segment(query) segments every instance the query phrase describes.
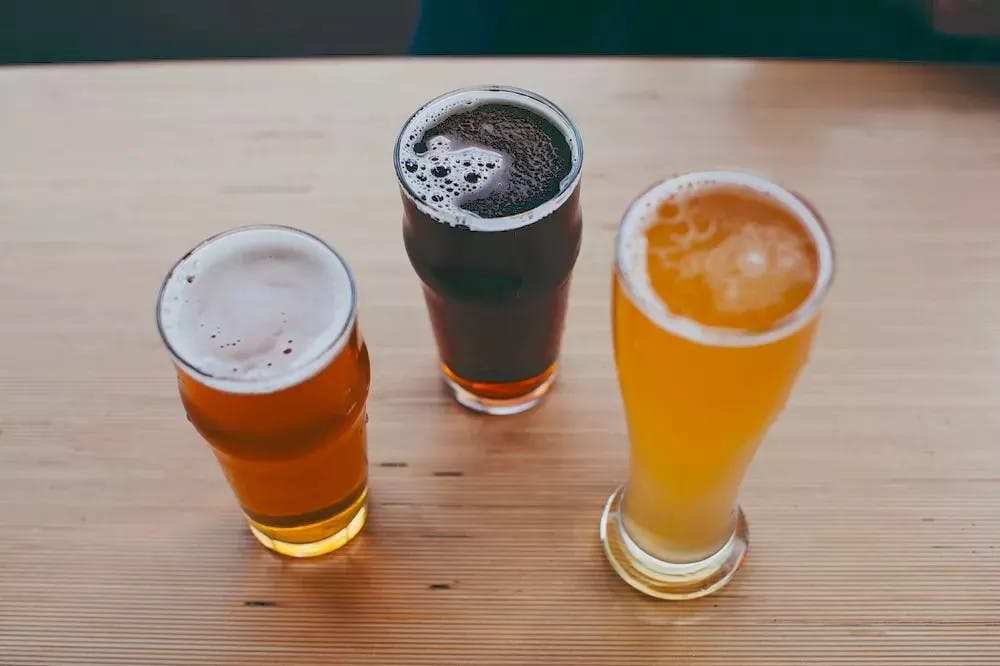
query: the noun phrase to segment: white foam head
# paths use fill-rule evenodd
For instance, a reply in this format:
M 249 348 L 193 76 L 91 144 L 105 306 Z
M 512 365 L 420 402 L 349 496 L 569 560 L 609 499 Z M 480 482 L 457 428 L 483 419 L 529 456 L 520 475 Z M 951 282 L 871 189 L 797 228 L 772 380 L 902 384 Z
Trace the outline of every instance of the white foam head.
M 485 85 L 461 89 L 446 93 L 428 102 L 414 113 L 403 126 L 395 144 L 394 159 L 396 172 L 406 194 L 418 209 L 436 221 L 453 226 L 463 226 L 475 231 L 494 232 L 515 229 L 545 218 L 561 206 L 573 192 L 580 176 L 583 152 L 582 140 L 576 128 L 565 113 L 552 102 L 530 91 L 508 86 Z M 426 202 L 421 197 L 433 196 L 430 189 L 423 191 L 416 174 L 407 173 L 404 165 L 409 161 L 422 163 L 430 157 L 414 151 L 414 146 L 424 135 L 426 131 L 456 112 L 489 103 L 509 104 L 522 107 L 546 119 L 562 132 L 570 149 L 571 165 L 568 175 L 560 182 L 559 194 L 531 210 L 505 217 L 483 218 L 458 206 L 461 197 L 445 198 L 439 202 Z M 447 145 L 447 140 L 439 139 L 428 147 L 435 157 L 446 161 L 457 187 L 461 187 L 461 195 L 487 194 L 492 182 L 503 174 L 510 160 L 508 156 L 481 146 L 465 146 L 457 150 Z M 473 184 L 465 180 L 466 172 L 486 175 Z
M 161 336 L 182 370 L 205 385 L 231 393 L 270 393 L 298 384 L 320 371 L 339 353 L 347 341 L 355 316 L 355 290 L 348 267 L 334 250 L 311 234 L 282 226 L 257 226 L 235 229 L 206 240 L 183 257 L 166 276 L 158 299 L 157 314 Z
M 769 343 L 792 334 L 811 320 L 832 282 L 834 262 L 832 243 L 824 226 L 813 210 L 797 195 L 761 177 L 738 171 L 707 171 L 686 174 L 667 179 L 658 183 L 637 198 L 628 208 L 619 227 L 616 248 L 616 266 L 629 298 L 649 319 L 665 330 L 698 343 L 731 347 L 756 346 Z M 653 288 L 648 271 L 646 230 L 657 221 L 657 208 L 664 201 L 687 192 L 718 186 L 727 185 L 750 189 L 789 211 L 810 235 L 815 244 L 818 260 L 818 274 L 808 297 L 791 313 L 764 332 L 743 332 L 725 328 L 708 326 L 671 312 Z

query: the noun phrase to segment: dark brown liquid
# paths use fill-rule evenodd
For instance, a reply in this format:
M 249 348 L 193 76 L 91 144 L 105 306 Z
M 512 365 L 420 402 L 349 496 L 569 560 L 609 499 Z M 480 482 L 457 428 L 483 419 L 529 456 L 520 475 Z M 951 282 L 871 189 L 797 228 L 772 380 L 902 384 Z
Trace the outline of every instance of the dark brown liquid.
M 436 221 L 418 209 L 404 191 L 404 243 L 412 264 L 423 283 L 424 291 L 442 362 L 461 378 L 477 382 L 514 382 L 541 375 L 558 357 L 572 269 L 580 247 L 582 223 L 578 188 L 549 216 L 522 227 L 505 231 L 474 231 Z

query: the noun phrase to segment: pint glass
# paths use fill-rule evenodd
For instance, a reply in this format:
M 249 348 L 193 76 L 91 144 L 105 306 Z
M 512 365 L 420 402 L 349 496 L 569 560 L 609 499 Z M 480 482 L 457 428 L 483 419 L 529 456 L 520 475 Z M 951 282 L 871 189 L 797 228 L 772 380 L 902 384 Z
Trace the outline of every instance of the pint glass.
M 357 534 L 365 522 L 367 489 L 366 406 L 370 375 L 368 353 L 357 326 L 355 287 L 347 265 L 331 247 L 312 235 L 286 227 L 264 226 L 236 229 L 208 239 L 181 258 L 166 276 L 159 294 L 157 312 L 159 331 L 175 363 L 181 400 L 192 425 L 211 446 L 247 518 L 252 533 L 265 546 L 282 554 L 299 557 L 318 555 L 339 548 Z
M 578 132 L 567 116 L 550 101 L 525 90 L 495 86 L 454 91 L 426 103 L 406 122 L 397 139 L 394 156 L 403 202 L 403 235 L 408 256 L 421 281 L 439 353 L 443 379 L 459 403 L 471 409 L 492 414 L 513 414 L 533 407 L 551 387 L 555 374 L 573 266 L 579 250 L 581 234 L 579 191 L 582 145 Z

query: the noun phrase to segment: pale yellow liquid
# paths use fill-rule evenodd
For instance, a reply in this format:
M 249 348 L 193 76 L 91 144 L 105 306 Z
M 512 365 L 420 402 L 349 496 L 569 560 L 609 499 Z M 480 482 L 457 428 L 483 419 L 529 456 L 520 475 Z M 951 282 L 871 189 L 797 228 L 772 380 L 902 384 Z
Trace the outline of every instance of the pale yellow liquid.
M 807 355 L 815 328 L 815 319 L 785 338 L 766 344 L 742 347 L 705 345 L 664 330 L 643 313 L 624 290 L 621 273 L 615 273 L 613 289 L 613 323 L 616 359 L 630 436 L 630 468 L 622 515 L 628 535 L 650 554 L 670 562 L 694 562 L 719 551 L 733 532 L 737 492 L 745 471 L 764 433 L 782 408 Z M 666 201 L 660 208 L 661 220 L 645 231 L 648 243 L 647 270 L 653 290 L 670 311 L 702 324 L 749 333 L 763 331 L 802 304 L 817 280 L 816 248 L 807 231 L 787 211 L 759 195 L 729 187 L 684 195 L 684 199 Z

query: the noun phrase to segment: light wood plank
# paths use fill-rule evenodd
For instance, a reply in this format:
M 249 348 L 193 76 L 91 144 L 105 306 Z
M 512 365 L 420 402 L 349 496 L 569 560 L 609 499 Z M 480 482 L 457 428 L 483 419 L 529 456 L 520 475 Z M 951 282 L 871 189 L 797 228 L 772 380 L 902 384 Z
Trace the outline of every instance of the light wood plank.
M 888 65 L 640 60 L 352 60 L 34 67 L 0 69 L 0 662 L 5 664 L 373 663 L 1000 664 L 1000 282 L 1000 70 Z M 765 173 L 805 194 L 823 211 L 838 245 L 839 274 L 809 369 L 751 469 L 742 497 L 751 523 L 752 555 L 734 582 L 714 597 L 675 605 L 644 598 L 618 581 L 603 559 L 595 530 L 603 500 L 625 473 L 624 427 L 610 349 L 608 297 L 613 232 L 628 200 L 661 175 L 714 166 L 741 166 Z M 373 358 L 370 436 L 372 518 L 362 537 L 339 554 L 318 561 L 292 562 L 267 553 L 250 537 L 208 449 L 186 423 L 151 315 L 156 287 L 174 258 L 202 238 L 231 225 L 287 223 L 318 233 L 344 252 L 360 283 L 361 321 Z M 449 402 L 436 380 L 434 350 L 418 287 L 403 250 L 390 148 L 400 124 L 420 102 L 447 89 L 483 81 L 514 83 L 554 98 L 578 122 L 585 141 L 584 244 L 577 263 L 559 387 L 539 411 L 505 419 L 478 418 Z

